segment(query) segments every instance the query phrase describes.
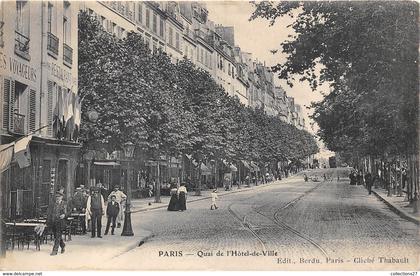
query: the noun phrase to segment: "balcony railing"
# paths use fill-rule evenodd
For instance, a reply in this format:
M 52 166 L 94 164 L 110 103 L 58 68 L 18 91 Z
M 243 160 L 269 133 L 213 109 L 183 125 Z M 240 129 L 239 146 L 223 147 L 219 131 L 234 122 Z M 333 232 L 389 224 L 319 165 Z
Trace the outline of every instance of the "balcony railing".
M 195 34 L 194 32 L 189 29 L 186 29 L 185 31 L 185 35 L 191 39 L 194 40 L 196 39 Z
M 48 51 L 52 52 L 53 54 L 58 55 L 58 52 L 59 40 L 56 36 L 49 32 L 48 31 L 47 43 L 47 47 Z
M 204 31 L 197 29 L 195 31 L 196 36 L 201 38 L 203 40 L 209 45 L 212 46 L 214 45 L 212 37 L 213 36 L 206 34 Z
M 14 113 L 13 120 L 13 131 L 16 133 L 21 134 L 25 134 L 25 115 L 17 113 Z
M 66 63 L 70 65 L 72 64 L 73 49 L 69 46 L 67 44 L 63 44 L 63 58 Z
M 29 59 L 29 44 L 30 40 L 28 37 L 21 33 L 17 31 L 15 31 L 15 52 L 19 55 L 25 58 Z

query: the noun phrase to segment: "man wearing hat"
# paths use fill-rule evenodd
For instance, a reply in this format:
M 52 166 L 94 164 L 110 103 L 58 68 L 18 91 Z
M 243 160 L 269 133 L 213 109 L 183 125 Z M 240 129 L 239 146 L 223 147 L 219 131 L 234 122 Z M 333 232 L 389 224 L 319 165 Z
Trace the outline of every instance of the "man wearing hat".
M 114 196 L 116 201 L 119 205 L 120 206 L 119 211 L 119 213 L 117 217 L 117 228 L 119 228 L 121 227 L 121 223 L 123 220 L 123 212 L 124 206 L 123 202 L 125 201 L 127 197 L 123 192 L 119 190 L 119 186 L 115 186 L 113 191 L 109 194 L 108 198 L 108 202 L 112 201 L 111 200 L 111 197 Z
M 89 214 L 91 218 L 91 233 L 92 233 L 91 237 L 94 238 L 96 234 L 98 238 L 102 238 L 101 233 L 102 221 L 102 217 L 105 212 L 105 205 L 104 200 L 101 194 L 100 193 L 100 189 L 96 187 L 92 187 L 92 193 L 88 198 L 87 203 L 87 207 L 86 209 Z
M 54 235 L 54 244 L 53 249 L 50 255 L 53 256 L 57 255 L 58 249 L 61 246 L 61 253 L 65 253 L 65 244 L 62 238 L 62 230 L 65 226 L 65 219 L 67 212 L 67 207 L 65 202 L 63 199 L 64 193 L 58 190 L 55 195 L 55 202 L 49 216 L 48 220 L 48 224 L 51 228 Z
M 87 201 L 87 196 L 85 196 L 83 192 L 81 187 L 77 187 L 72 199 L 72 206 L 73 212 L 76 212 L 80 214 L 84 214 Z M 85 218 L 81 216 L 79 217 L 81 228 L 82 226 L 82 232 L 85 233 L 86 233 L 86 229 Z

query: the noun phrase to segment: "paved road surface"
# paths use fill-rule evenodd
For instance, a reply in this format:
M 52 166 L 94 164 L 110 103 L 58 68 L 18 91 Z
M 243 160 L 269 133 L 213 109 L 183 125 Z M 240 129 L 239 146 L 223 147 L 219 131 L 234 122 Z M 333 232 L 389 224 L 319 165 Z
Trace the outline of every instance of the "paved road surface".
M 366 188 L 359 186 L 350 186 L 345 178 L 338 181 L 336 177 L 339 170 L 319 170 L 309 175 L 318 175 L 321 180 L 323 175 L 331 176 L 331 180 L 320 182 L 304 182 L 301 177 L 297 177 L 262 187 L 256 190 L 227 195 L 219 198 L 219 210 L 210 210 L 210 201 L 206 200 L 190 203 L 186 212 L 169 212 L 165 210 L 155 210 L 139 214 L 144 229 L 152 231 L 155 235 L 142 246 L 121 255 L 110 264 L 108 268 L 129 269 L 218 269 L 297 270 L 306 269 L 323 270 L 327 269 L 382 270 L 413 270 L 419 268 L 420 239 L 418 226 L 399 217 L 373 195 L 367 195 Z M 217 256 L 220 251 L 224 256 Z

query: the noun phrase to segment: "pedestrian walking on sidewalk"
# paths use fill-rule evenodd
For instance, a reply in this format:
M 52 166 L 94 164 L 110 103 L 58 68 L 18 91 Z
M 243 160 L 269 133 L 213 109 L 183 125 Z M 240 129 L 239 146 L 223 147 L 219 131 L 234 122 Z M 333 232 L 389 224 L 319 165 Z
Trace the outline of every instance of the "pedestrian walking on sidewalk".
M 365 180 L 366 186 L 368 190 L 368 194 L 371 195 L 373 182 L 372 176 L 370 172 L 367 172 L 365 176 Z
M 349 176 L 350 180 L 350 185 L 356 185 L 356 178 L 355 171 L 351 171 L 351 172 Z
M 182 211 L 186 210 L 186 202 L 187 190 L 185 186 L 185 183 L 182 183 L 180 187 L 178 188 L 177 192 L 178 196 L 179 210 Z
M 96 234 L 98 238 L 102 238 L 101 234 L 102 220 L 102 215 L 104 214 L 105 206 L 104 200 L 98 188 L 94 187 L 92 193 L 92 195 L 88 197 L 87 204 L 87 209 L 91 217 L 91 233 L 92 233 L 91 237 L 94 238 Z
M 106 229 L 104 234 L 107 235 L 109 231 L 110 224 L 112 223 L 111 230 L 111 235 L 114 235 L 114 231 L 116 226 L 116 220 L 119 213 L 119 208 L 120 210 L 119 204 L 120 203 L 116 202 L 116 196 L 114 195 L 111 196 L 111 200 L 112 201 L 108 202 L 106 213 L 107 213 L 107 222 Z
M 363 185 L 363 176 L 361 172 L 362 171 L 358 171 L 357 176 L 357 185 Z
M 53 256 L 57 255 L 58 249 L 61 246 L 61 253 L 65 253 L 65 244 L 62 237 L 62 231 L 65 226 L 65 220 L 67 213 L 67 207 L 65 202 L 63 199 L 64 194 L 59 190 L 55 195 L 55 202 L 52 209 L 49 213 L 48 220 L 48 224 L 51 228 L 54 235 L 54 243 L 52 251 L 50 255 Z
M 178 196 L 177 189 L 176 185 L 172 185 L 172 187 L 170 191 L 171 199 L 170 197 L 170 202 L 169 202 L 167 210 L 170 211 L 178 211 L 179 209 L 179 201 Z
M 211 196 L 211 208 L 209 209 L 213 210 L 213 208 L 216 209 L 218 209 L 216 202 L 217 198 L 218 200 L 217 189 L 216 189 L 212 191 Z
M 108 201 L 110 201 L 112 195 L 115 195 L 116 199 L 116 201 L 119 205 L 120 209 L 119 210 L 119 214 L 118 214 L 116 222 L 117 222 L 117 228 L 119 228 L 121 227 L 121 223 L 124 219 L 123 212 L 124 214 L 124 208 L 125 204 L 124 203 L 127 197 L 123 192 L 119 190 L 119 186 L 115 186 L 114 189 L 115 190 L 111 192 L 108 197 Z

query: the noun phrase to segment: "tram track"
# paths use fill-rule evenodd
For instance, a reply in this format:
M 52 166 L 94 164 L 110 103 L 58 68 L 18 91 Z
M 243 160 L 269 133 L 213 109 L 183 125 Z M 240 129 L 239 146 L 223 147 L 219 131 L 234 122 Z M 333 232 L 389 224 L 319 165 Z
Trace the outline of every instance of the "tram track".
M 257 239 L 260 245 L 264 251 L 267 250 L 265 243 L 261 237 L 257 234 L 255 230 L 252 229 L 248 223 L 246 223 L 246 217 L 245 215 L 242 219 L 235 211 L 232 210 L 232 206 L 236 203 L 232 203 L 228 206 L 228 210 L 231 215 L 246 229 Z
M 320 182 L 319 184 L 307 191 L 303 193 L 303 194 L 289 202 L 284 205 L 276 210 L 272 217 L 271 217 L 265 214 L 260 210 L 262 206 L 258 208 L 253 208 L 253 211 L 265 217 L 276 224 L 276 225 L 281 227 L 285 229 L 304 240 L 308 242 L 320 251 L 325 257 L 329 257 L 327 253 L 323 247 L 311 238 L 308 236 L 295 229 L 289 225 L 281 221 L 278 217 L 279 213 L 292 206 L 302 199 L 303 198 L 317 189 L 325 182 Z
M 286 209 L 291 207 L 306 196 L 314 191 L 320 187 L 325 182 L 321 182 L 314 187 L 306 191 L 298 197 L 288 202 L 276 210 L 272 216 L 267 215 L 260 210 L 271 204 L 262 205 L 257 207 L 253 206 L 252 211 L 266 218 L 273 223 L 282 230 L 286 230 L 308 243 L 314 247 L 326 257 L 329 257 L 327 253 L 324 248 L 310 237 L 299 231 L 295 229 L 289 225 L 281 221 L 278 217 L 280 213 Z M 231 207 L 236 203 L 231 203 L 227 208 L 230 214 L 246 229 L 257 239 L 259 243 L 263 250 L 267 250 L 266 245 L 264 238 L 259 235 L 253 228 L 250 224 L 246 222 L 246 214 L 242 217 L 236 212 Z

